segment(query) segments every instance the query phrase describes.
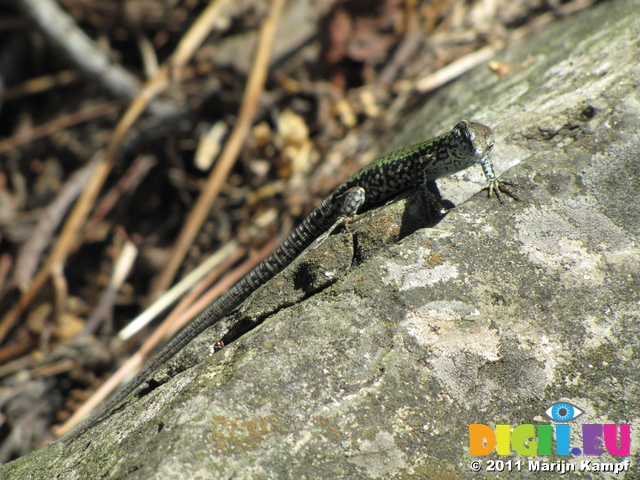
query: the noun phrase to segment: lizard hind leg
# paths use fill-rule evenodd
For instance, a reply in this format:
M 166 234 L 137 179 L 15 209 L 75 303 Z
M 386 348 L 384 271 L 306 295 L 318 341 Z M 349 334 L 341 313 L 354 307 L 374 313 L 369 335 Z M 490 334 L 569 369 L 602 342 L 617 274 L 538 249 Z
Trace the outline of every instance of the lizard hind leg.
M 357 211 L 364 202 L 366 197 L 364 188 L 360 187 L 352 187 L 341 195 L 337 197 L 335 201 L 340 204 L 340 206 L 336 220 L 324 233 L 317 238 L 312 247 L 312 251 L 321 246 L 336 228 L 343 225 L 347 225 L 352 222 L 357 218 Z

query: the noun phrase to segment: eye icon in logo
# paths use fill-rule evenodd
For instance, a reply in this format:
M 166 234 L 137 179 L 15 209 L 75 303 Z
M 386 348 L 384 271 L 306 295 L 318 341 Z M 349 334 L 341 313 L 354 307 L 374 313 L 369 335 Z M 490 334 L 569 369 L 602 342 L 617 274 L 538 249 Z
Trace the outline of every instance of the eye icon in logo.
M 584 412 L 577 407 L 571 404 L 564 402 L 559 402 L 550 406 L 545 412 L 547 416 L 556 421 L 561 422 L 567 422 L 575 419 L 580 416 Z

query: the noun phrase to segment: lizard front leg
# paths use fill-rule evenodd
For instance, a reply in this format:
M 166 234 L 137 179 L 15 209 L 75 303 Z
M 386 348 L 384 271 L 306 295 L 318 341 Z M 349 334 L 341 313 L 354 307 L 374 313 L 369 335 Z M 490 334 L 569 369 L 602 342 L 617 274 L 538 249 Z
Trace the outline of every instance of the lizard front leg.
M 508 185 L 517 189 L 518 185 L 514 183 L 500 180 L 496 177 L 490 157 L 487 156 L 480 162 L 488 182 L 488 195 L 490 198 L 492 194 L 495 194 L 501 204 L 504 203 L 500 191 L 508 195 L 517 201 L 521 200 L 518 195 L 507 187 Z
M 418 185 L 417 192 L 421 199 L 424 203 L 427 217 L 431 219 L 440 219 L 450 210 L 456 207 L 454 203 L 443 198 L 435 181 L 425 180 Z

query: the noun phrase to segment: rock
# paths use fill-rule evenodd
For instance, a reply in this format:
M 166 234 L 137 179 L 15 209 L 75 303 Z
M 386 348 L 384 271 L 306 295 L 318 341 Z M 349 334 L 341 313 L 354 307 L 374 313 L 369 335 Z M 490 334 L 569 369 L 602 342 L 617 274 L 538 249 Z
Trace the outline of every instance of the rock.
M 639 472 L 619 455 L 543 456 L 544 443 L 516 442 L 507 455 L 471 456 L 469 425 L 556 425 L 544 412 L 560 399 L 584 411 L 578 420 L 569 423 L 571 448 L 586 448 L 588 424 L 631 425 L 631 455 L 637 454 L 640 345 L 640 200 L 640 119 L 638 50 L 640 1 L 620 0 L 603 4 L 549 28 L 502 56 L 513 72 L 501 80 L 482 67 L 435 96 L 398 139 L 395 148 L 449 130 L 462 117 L 492 125 L 496 133 L 495 161 L 499 172 L 520 184 L 521 203 L 486 198 L 486 191 L 464 200 L 484 183 L 478 167 L 440 183 L 442 193 L 459 204 L 437 226 L 415 230 L 402 221 L 418 221 L 411 195 L 367 214 L 346 233 L 332 237 L 321 249 L 307 254 L 253 296 L 234 316 L 206 332 L 168 368 L 181 369 L 225 334 L 233 343 L 159 386 L 155 384 L 70 444 L 53 443 L 0 469 L 0 478 L 371 478 L 534 478 L 538 469 L 587 464 L 580 478 L 603 478 L 602 472 L 585 469 L 620 464 L 626 469 L 614 478 L 631 478 Z M 496 460 L 511 461 L 510 471 L 487 472 Z M 540 456 L 527 456 L 527 450 L 540 447 Z M 173 376 L 159 372 L 157 384 Z M 241 326 L 226 332 L 237 319 Z M 552 441 L 553 452 L 563 441 Z M 479 460 L 480 472 L 471 468 Z

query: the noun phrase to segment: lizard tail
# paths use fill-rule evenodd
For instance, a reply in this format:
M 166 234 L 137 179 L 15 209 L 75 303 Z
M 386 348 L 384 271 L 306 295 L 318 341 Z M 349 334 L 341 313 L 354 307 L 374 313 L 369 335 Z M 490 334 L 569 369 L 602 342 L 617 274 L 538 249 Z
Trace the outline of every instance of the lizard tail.
M 125 385 L 84 420 L 60 439 L 63 443 L 70 441 L 101 420 L 123 401 L 152 374 L 199 334 L 235 309 L 259 287 L 268 281 L 287 266 L 325 230 L 333 219 L 335 207 L 331 195 L 320 204 L 269 256 L 219 298 L 194 320 L 184 328 L 149 362 Z

